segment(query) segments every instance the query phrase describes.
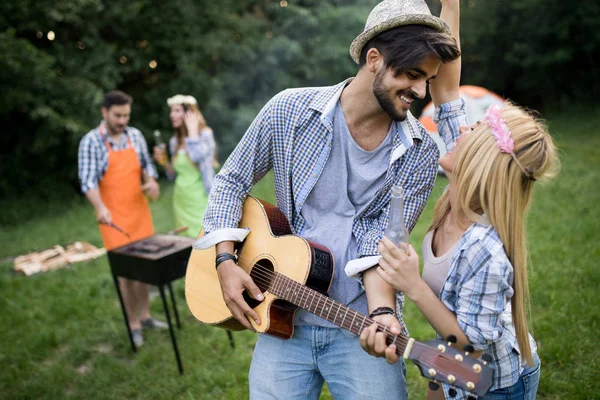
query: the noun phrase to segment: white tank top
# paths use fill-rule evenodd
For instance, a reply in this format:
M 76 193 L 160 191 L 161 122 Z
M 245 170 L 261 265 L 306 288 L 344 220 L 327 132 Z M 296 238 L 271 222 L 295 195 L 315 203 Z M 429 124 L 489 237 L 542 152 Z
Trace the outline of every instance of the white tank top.
M 436 295 L 439 297 L 442 287 L 446 279 L 451 263 L 454 254 L 459 241 L 443 255 L 436 257 L 433 252 L 432 247 L 432 243 L 434 231 L 429 231 L 426 235 L 423 242 L 422 249 L 423 266 L 422 277 L 423 279 Z

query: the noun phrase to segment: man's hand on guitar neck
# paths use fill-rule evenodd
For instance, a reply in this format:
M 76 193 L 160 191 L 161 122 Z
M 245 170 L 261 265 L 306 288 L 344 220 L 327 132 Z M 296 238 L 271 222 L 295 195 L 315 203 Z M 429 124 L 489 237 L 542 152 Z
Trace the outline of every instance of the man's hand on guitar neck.
M 360 336 L 360 343 L 362 348 L 371 355 L 377 357 L 385 357 L 388 363 L 392 364 L 398 361 L 399 357 L 396 351 L 396 346 L 392 344 L 388 346 L 386 343 L 386 336 L 381 330 L 377 331 L 378 325 L 387 327 L 386 331 L 393 335 L 397 335 L 401 333 L 401 326 L 399 321 L 394 315 L 388 314 L 374 316 L 373 318 L 378 324 L 373 324 L 367 328 L 364 329 Z
M 260 290 L 247 273 L 232 260 L 228 260 L 219 264 L 217 271 L 224 300 L 232 315 L 244 326 L 248 329 L 255 331 L 248 318 L 252 318 L 257 324 L 260 324 L 260 319 L 258 315 L 246 302 L 243 297 L 243 292 L 247 291 L 250 296 L 259 301 L 263 301 L 264 297 Z M 217 255 L 224 252 L 233 253 L 233 242 L 222 242 L 217 245 Z

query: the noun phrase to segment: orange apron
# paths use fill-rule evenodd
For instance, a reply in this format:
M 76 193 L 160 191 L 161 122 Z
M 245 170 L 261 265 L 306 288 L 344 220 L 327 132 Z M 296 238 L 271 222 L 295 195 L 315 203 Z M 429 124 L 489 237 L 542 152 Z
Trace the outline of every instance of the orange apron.
M 127 148 L 119 151 L 113 151 L 112 147 L 104 133 L 103 127 L 100 125 L 100 131 L 109 152 L 107 169 L 99 185 L 100 198 L 111 213 L 113 223 L 129 233 L 130 237 L 107 225 L 99 224 L 100 232 L 106 249 L 110 250 L 153 235 L 155 233 L 150 208 L 141 188 L 142 169 L 136 153 L 129 138 Z

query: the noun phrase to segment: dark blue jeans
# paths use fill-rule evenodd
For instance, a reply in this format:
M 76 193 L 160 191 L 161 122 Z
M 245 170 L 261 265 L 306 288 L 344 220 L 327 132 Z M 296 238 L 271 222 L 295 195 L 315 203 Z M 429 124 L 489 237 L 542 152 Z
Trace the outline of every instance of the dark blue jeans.
M 481 398 L 484 400 L 535 400 L 540 378 L 540 374 L 541 364 L 537 354 L 533 356 L 535 363 L 533 367 L 526 367 L 522 373 L 518 381 L 513 385 L 509 387 L 498 389 L 488 393 L 485 397 Z

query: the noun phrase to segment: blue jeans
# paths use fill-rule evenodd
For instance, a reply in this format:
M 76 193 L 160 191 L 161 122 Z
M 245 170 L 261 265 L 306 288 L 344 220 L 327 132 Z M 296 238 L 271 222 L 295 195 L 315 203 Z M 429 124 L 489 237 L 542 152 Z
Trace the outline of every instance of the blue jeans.
M 393 365 L 387 364 L 384 358 L 375 358 L 364 351 L 360 346 L 358 336 L 338 328 L 328 328 L 317 326 L 296 326 L 292 339 L 284 340 L 268 335 L 260 335 L 255 348 L 249 374 L 250 392 L 250 399 L 262 400 L 267 399 L 319 399 L 324 381 L 335 399 L 345 400 L 360 399 L 395 399 L 406 400 L 408 396 L 406 384 L 406 368 L 402 359 Z
M 541 370 L 541 364 L 537 354 L 533 356 L 535 363 L 533 367 L 526 367 L 515 384 L 509 387 L 498 389 L 490 392 L 481 400 L 535 400 L 540 378 Z

